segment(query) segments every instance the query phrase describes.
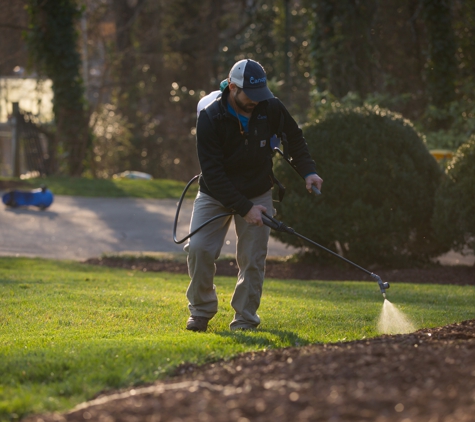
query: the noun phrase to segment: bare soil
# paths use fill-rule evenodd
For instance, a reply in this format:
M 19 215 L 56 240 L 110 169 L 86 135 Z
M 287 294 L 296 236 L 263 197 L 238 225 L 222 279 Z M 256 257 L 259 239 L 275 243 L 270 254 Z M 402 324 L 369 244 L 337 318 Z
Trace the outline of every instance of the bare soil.
M 199 367 L 190 364 L 179 367 L 174 375 L 163 381 L 147 386 L 102 395 L 64 414 L 53 414 L 29 417 L 24 422 L 84 421 L 225 422 L 271 421 L 276 422 L 299 421 L 444 422 L 455 421 L 466 422 L 475 420 L 475 319 L 438 328 L 424 329 L 408 335 L 386 335 L 373 339 L 331 344 L 321 344 L 243 354 L 231 360 L 212 363 Z M 439 267 L 424 269 L 382 270 L 377 273 L 386 281 L 395 281 L 463 284 L 475 285 L 475 267 Z M 267 267 L 267 278 L 278 278 L 346 280 L 368 280 L 367 276 L 356 271 L 326 268 L 269 261 Z M 143 271 L 186 272 L 186 264 L 143 259 L 130 260 L 105 258 L 87 261 L 93 264 L 120 267 Z M 222 275 L 236 275 L 236 267 L 233 261 L 218 262 L 217 274 Z M 201 336 L 206 342 L 206 333 L 189 333 Z

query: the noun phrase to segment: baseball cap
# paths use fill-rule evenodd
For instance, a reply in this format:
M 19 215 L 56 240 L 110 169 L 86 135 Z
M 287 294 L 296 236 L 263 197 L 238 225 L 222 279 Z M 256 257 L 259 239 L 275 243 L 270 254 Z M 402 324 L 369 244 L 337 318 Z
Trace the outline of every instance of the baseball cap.
M 240 88 L 242 88 L 244 92 L 252 101 L 259 102 L 273 98 L 274 96 L 267 86 L 267 77 L 264 68 L 256 61 L 249 59 L 245 59 L 235 63 L 230 72 L 229 77 L 230 83 L 233 83 Z

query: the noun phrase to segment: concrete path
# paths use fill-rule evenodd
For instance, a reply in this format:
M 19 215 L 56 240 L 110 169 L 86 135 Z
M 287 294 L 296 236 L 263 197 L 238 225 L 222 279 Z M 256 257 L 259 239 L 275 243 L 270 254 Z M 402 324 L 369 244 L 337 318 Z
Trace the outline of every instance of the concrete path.
M 62 259 L 82 260 L 93 257 L 99 257 L 102 253 L 131 251 L 148 252 L 182 252 L 184 244 L 178 245 L 174 243 L 172 233 L 177 200 L 134 199 L 128 198 L 91 198 L 62 196 L 56 195 L 53 205 L 43 212 L 33 207 L 20 209 L 0 208 L 0 255 L 39 257 Z M 177 236 L 179 240 L 187 235 L 191 214 L 192 202 L 188 201 L 182 208 Z M 295 250 L 289 249 L 283 244 L 271 238 L 269 249 L 269 255 L 283 256 L 292 254 Z M 235 235 L 231 225 L 222 253 L 233 254 L 235 250 Z
M 184 244 L 178 245 L 173 242 L 172 232 L 176 209 L 176 200 L 133 199 L 129 198 L 91 198 L 62 196 L 56 195 L 53 205 L 43 212 L 35 208 L 12 209 L 8 208 L 0 209 L 0 255 L 9 256 L 21 256 L 79 260 L 100 256 L 104 253 L 117 252 L 182 252 Z M 464 256 L 451 252 L 438 259 L 445 265 L 473 265 L 475 261 L 474 255 Z M 187 235 L 191 213 L 192 201 L 187 201 L 182 207 L 177 236 L 180 239 Z M 285 256 L 294 253 L 295 249 L 287 246 L 271 238 L 269 246 L 269 256 Z M 222 254 L 235 254 L 235 234 L 231 224 Z

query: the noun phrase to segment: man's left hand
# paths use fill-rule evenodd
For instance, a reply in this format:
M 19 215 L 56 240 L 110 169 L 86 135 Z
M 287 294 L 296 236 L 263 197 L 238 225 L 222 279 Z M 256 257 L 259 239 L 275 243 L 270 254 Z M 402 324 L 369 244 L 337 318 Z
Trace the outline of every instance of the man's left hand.
M 305 179 L 306 184 L 306 188 L 311 194 L 312 192 L 312 185 L 316 186 L 321 192 L 321 188 L 323 181 L 317 174 L 309 174 Z

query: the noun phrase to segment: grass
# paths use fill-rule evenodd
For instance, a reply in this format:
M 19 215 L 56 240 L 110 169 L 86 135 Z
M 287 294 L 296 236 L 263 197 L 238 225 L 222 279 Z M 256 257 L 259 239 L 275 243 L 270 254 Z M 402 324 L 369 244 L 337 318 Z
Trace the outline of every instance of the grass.
M 187 332 L 183 327 L 188 315 L 185 296 L 188 280 L 187 276 L 163 273 L 150 273 L 90 266 L 73 262 L 18 258 L 0 258 L 0 416 L 0 420 L 15 420 L 33 412 L 64 411 L 102 391 L 140 385 L 165 377 L 178 365 L 185 362 L 202 363 L 223 358 L 229 358 L 241 352 L 327 342 L 346 341 L 377 336 L 376 325 L 383 301 L 375 282 L 320 282 L 267 280 L 259 313 L 263 321 L 260 329 L 254 332 L 232 333 L 227 327 L 233 316 L 229 303 L 235 283 L 234 278 L 216 277 L 221 310 L 211 322 L 209 332 L 201 334 Z M 443 325 L 472 318 L 475 299 L 475 287 L 391 283 L 390 300 L 413 321 L 418 328 Z
M 21 189 L 35 189 L 45 184 L 55 195 L 63 195 L 93 197 L 125 197 L 162 199 L 167 198 L 178 198 L 181 194 L 186 184 L 178 181 L 161 179 L 145 180 L 121 179 L 100 179 L 51 176 L 46 178 L 33 178 L 24 180 L 8 178 L 0 178 L 0 181 L 13 181 L 20 182 L 25 185 Z M 197 182 L 190 187 L 189 194 L 196 194 L 197 188 Z

